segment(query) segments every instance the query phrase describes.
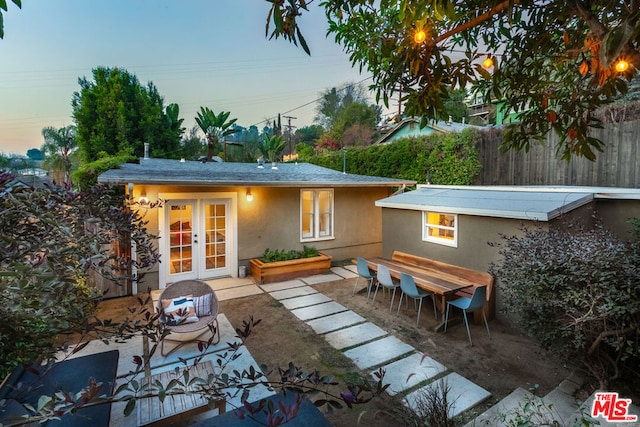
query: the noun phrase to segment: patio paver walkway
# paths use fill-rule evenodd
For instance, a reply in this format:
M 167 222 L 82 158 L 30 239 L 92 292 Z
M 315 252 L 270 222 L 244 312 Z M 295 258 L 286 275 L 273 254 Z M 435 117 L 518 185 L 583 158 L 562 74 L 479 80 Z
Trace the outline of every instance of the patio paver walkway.
M 307 290 L 295 291 L 312 285 L 357 277 L 356 266 L 333 267 L 330 274 L 312 276 L 290 281 L 261 285 L 262 289 L 278 300 L 298 318 L 306 323 L 318 334 L 324 336 L 328 343 L 351 359 L 362 370 L 377 368 L 369 373 L 375 378 L 375 373 L 380 366 L 386 370 L 384 382 L 389 384 L 388 393 L 393 394 L 402 393 L 406 405 L 415 411 L 419 410 L 419 400 L 424 394 L 432 392 L 435 388 L 445 385 L 449 388 L 447 398 L 451 403 L 450 416 L 456 416 L 490 397 L 490 393 L 433 359 L 422 355 L 411 346 L 394 337 L 356 313 L 320 293 L 306 294 Z M 299 304 L 310 304 L 303 307 Z

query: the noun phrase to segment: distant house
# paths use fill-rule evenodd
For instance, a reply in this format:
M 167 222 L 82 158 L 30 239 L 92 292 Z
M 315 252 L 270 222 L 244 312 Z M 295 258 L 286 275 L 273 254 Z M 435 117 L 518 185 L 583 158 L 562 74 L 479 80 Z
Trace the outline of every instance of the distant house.
M 144 286 L 154 289 L 163 288 L 169 283 L 184 279 L 207 279 L 225 276 L 237 277 L 239 266 L 247 266 L 250 259 L 261 257 L 265 249 L 301 249 L 303 245 L 313 246 L 337 260 L 355 257 L 380 255 L 382 251 L 382 209 L 375 206 L 376 200 L 383 199 L 405 186 L 414 185 L 414 181 L 347 174 L 309 164 L 279 164 L 275 170 L 268 164 L 211 162 L 207 163 L 156 159 L 141 159 L 139 164 L 124 164 L 121 168 L 105 172 L 98 178 L 99 182 L 123 185 L 136 201 L 165 201 L 161 207 L 142 209 L 150 231 L 160 236 L 158 243 L 161 261 L 154 271 L 146 275 Z M 135 283 L 133 293 L 138 292 Z
M 417 137 L 429 135 L 433 133 L 439 133 L 460 132 L 465 129 L 476 126 L 469 125 L 462 123 L 458 123 L 451 121 L 445 121 L 429 122 L 424 128 L 420 128 L 420 119 L 410 117 L 402 119 L 398 124 L 388 129 L 375 143 L 383 145 L 389 144 L 399 139 L 410 137 Z
M 548 228 L 579 224 L 589 227 L 594 225 L 594 214 L 598 216 L 606 227 L 623 239 L 629 238 L 631 227 L 628 221 L 630 217 L 640 217 L 640 189 L 576 187 L 488 187 L 419 185 L 418 189 L 379 200 L 375 204 L 382 208 L 383 256 L 390 257 L 394 249 L 473 269 L 487 271 L 491 263 L 501 259 L 497 248 L 490 246 L 488 242 L 499 242 L 501 234 L 518 235 L 522 225 L 540 225 Z M 498 292 L 496 299 L 499 308 L 500 296 Z

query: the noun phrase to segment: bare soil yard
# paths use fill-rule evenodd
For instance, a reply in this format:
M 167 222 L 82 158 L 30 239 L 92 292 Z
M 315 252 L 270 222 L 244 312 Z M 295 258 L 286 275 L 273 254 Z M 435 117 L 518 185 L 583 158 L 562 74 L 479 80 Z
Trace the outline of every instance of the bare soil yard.
M 453 321 L 446 333 L 432 332 L 436 323 L 430 302 L 425 301 L 419 327 L 416 327 L 416 313 L 411 302 L 408 308 L 403 305 L 400 315 L 389 314 L 389 296 L 379 294 L 374 304 L 366 301 L 366 291 L 351 295 L 355 278 L 314 286 L 317 290 L 346 306 L 388 332 L 489 391 L 492 395 L 490 401 L 476 408 L 480 412 L 518 387 L 534 390 L 535 394 L 543 396 L 554 388 L 569 375 L 573 367 L 561 364 L 551 355 L 541 349 L 533 340 L 516 332 L 507 325 L 495 320 L 490 322 L 491 339 L 487 335 L 483 325 L 470 325 L 474 346 L 470 347 L 460 312 L 452 311 Z M 279 365 L 285 367 L 290 362 L 307 370 L 318 369 L 322 375 L 333 375 L 341 384 L 330 391 L 337 395 L 346 388 L 345 383 L 357 381 L 364 377 L 370 379 L 368 372 L 362 372 L 339 351 L 334 349 L 320 336 L 267 294 L 220 302 L 222 310 L 234 327 L 238 327 L 251 315 L 262 321 L 247 342 L 247 346 L 258 363 L 274 368 Z M 395 398 L 382 397 L 362 406 L 336 411 L 326 416 L 335 426 L 365 425 L 369 427 L 411 425 L 407 413 Z M 99 308 L 99 316 L 114 319 L 128 315 L 125 307 L 137 305 L 133 297 L 104 301 Z M 270 377 L 275 380 L 278 376 L 272 373 Z M 460 425 L 466 420 L 460 419 Z

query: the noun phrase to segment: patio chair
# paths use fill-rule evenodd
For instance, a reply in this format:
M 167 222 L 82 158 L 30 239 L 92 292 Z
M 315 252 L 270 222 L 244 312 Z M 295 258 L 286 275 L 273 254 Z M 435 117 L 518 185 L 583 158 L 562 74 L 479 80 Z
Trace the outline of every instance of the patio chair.
M 490 333 L 486 316 L 484 311 L 484 307 L 486 300 L 486 292 L 487 286 L 483 285 L 481 286 L 476 286 L 471 298 L 464 297 L 451 301 L 447 301 L 447 307 L 445 317 L 444 331 L 446 332 L 450 306 L 452 306 L 459 308 L 463 311 L 463 316 L 470 344 L 473 345 L 470 333 L 467 316 L 467 311 L 472 312 L 478 310 L 482 310 L 483 317 L 487 332 L 490 338 Z
M 418 312 L 416 326 L 418 326 L 421 312 L 422 302 L 425 297 L 431 297 L 433 302 L 434 314 L 437 321 L 437 312 L 434 295 L 432 293 L 417 287 L 414 278 L 410 275 L 405 273 L 401 273 L 400 286 L 402 292 L 400 298 L 397 313 L 399 315 L 403 297 L 405 295 L 412 298 L 420 300 L 418 308 Z
M 219 307 L 218 299 L 211 287 L 204 282 L 197 280 L 183 280 L 167 286 L 161 294 L 157 305 L 160 315 L 160 321 L 164 323 L 172 334 L 192 334 L 201 330 L 201 333 L 190 339 L 183 340 L 171 339 L 170 335 L 161 340 L 161 356 L 166 356 L 186 344 L 194 341 L 205 342 L 209 341 L 200 339 L 200 337 L 211 329 L 214 335 L 212 343 L 217 344 L 220 340 L 220 333 L 217 318 Z M 168 340 L 180 343 L 165 354 L 163 344 Z
M 375 277 L 371 273 L 369 269 L 366 261 L 364 258 L 358 257 L 357 260 L 357 270 L 358 276 L 354 285 L 352 295 L 355 294 L 358 284 L 359 280 L 361 277 L 368 281 L 368 285 L 367 300 L 369 299 L 371 291 Z
M 396 290 L 399 286 L 399 283 L 393 281 L 389 272 L 388 268 L 384 265 L 378 264 L 377 273 L 377 281 L 379 286 L 377 286 L 373 296 L 372 302 L 374 302 L 379 288 L 382 287 L 390 290 L 393 289 L 392 299 L 390 305 L 390 312 L 391 312 L 395 296 Z

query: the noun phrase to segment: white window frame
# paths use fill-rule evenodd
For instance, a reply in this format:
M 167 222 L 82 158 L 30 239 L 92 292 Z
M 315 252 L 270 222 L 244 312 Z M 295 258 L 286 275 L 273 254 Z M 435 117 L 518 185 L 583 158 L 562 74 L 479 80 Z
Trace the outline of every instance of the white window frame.
M 335 239 L 334 233 L 335 205 L 334 190 L 331 188 L 319 188 L 315 189 L 300 189 L 300 241 L 303 242 L 322 241 Z M 331 197 L 330 210 L 331 219 L 330 220 L 330 234 L 325 236 L 320 236 L 320 222 L 321 218 L 319 193 L 323 191 L 328 191 Z M 303 225 L 304 221 L 303 217 L 304 213 L 304 192 L 311 192 L 313 195 L 313 225 L 312 236 L 304 236 L 303 231 Z
M 422 240 L 442 245 L 453 247 L 458 247 L 458 214 L 430 211 L 422 211 Z M 454 217 L 454 222 L 453 226 L 449 226 L 437 224 L 428 224 L 428 214 L 449 215 Z M 453 239 L 448 239 L 429 235 L 429 229 L 436 229 L 449 230 L 453 231 Z

